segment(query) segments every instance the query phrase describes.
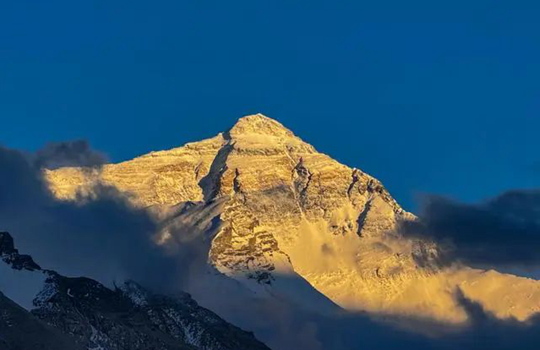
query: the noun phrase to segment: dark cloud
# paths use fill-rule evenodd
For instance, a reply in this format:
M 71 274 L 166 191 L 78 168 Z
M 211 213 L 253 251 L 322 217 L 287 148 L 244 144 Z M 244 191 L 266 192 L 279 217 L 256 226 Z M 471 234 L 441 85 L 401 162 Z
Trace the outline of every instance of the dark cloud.
M 70 275 L 84 275 L 110 284 L 113 280 L 129 278 L 163 287 L 169 275 L 174 273 L 174 265 L 152 241 L 152 236 L 158 229 L 157 225 L 146 211 L 132 207 L 125 197 L 112 188 L 99 185 L 93 189 L 94 197 L 76 203 L 56 200 L 49 192 L 42 178 L 41 166 L 53 160 L 57 162 L 70 161 L 72 165 L 77 161 L 89 162 L 95 152 L 88 149 L 86 145 L 72 146 L 57 152 L 49 150 L 37 152 L 36 157 L 30 157 L 18 151 L 0 147 L 0 230 L 11 232 L 21 250 L 30 255 L 44 268 L 55 269 L 62 273 Z M 84 155 L 78 156 L 74 153 L 79 149 Z
M 457 260 L 470 264 L 497 267 L 537 267 L 540 263 L 540 190 L 517 190 L 505 193 L 482 204 L 465 204 L 440 197 L 429 197 L 424 201 L 419 220 L 415 222 L 405 222 L 400 228 L 405 235 L 427 238 L 438 242 L 443 249 L 443 255 L 448 262 Z
M 94 167 L 99 166 L 107 162 L 107 157 L 103 153 L 93 150 L 86 140 L 75 140 L 75 141 L 57 142 L 51 142 L 37 152 L 34 156 L 33 162 L 38 167 L 53 169 L 61 167 L 71 166 Z

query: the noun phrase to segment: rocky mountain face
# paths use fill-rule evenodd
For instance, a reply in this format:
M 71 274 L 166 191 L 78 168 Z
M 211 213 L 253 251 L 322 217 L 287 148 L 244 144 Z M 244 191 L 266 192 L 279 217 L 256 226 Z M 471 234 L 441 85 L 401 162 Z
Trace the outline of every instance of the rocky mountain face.
M 173 350 L 188 349 L 212 350 L 269 349 L 250 333 L 228 323 L 212 312 L 200 306 L 186 293 L 167 296 L 152 293 L 133 281 L 128 281 L 112 290 L 94 280 L 87 278 L 71 278 L 63 276 L 54 271 L 41 269 L 29 256 L 20 254 L 15 248 L 12 236 L 5 232 L 0 232 L 0 256 L 4 263 L 14 270 L 43 276 L 43 286 L 32 301 L 33 306 L 30 312 L 18 306 L 4 296 L 0 294 L 0 344 L 4 343 L 7 349 L 19 349 L 23 350 L 36 349 L 61 350 L 65 349 L 126 350 Z M 25 333 L 29 336 L 24 340 Z
M 358 169 L 352 169 L 317 151 L 275 120 L 259 114 L 241 118 L 231 129 L 212 138 L 166 151 L 153 152 L 120 164 L 108 164 L 99 169 L 65 168 L 45 172 L 51 191 L 60 199 L 73 200 L 92 193 L 92 185 L 101 182 L 112 186 L 129 195 L 135 205 L 150 208 L 165 225 L 159 243 L 166 247 L 195 232 L 208 241 L 208 249 L 205 253 L 209 271 L 236 281 L 245 288 L 259 295 L 285 296 L 296 302 L 320 306 L 307 296 L 323 297 L 348 310 L 364 310 L 385 315 L 407 315 L 451 322 L 464 322 L 467 316 L 454 299 L 454 292 L 458 287 L 466 297 L 477 302 L 498 317 L 515 317 L 521 320 L 540 310 L 540 282 L 510 275 L 458 266 L 444 267 L 439 260 L 438 248 L 432 242 L 403 238 L 394 229 L 400 220 L 415 220 L 413 215 L 404 211 L 378 180 Z M 205 274 L 196 278 L 210 278 Z

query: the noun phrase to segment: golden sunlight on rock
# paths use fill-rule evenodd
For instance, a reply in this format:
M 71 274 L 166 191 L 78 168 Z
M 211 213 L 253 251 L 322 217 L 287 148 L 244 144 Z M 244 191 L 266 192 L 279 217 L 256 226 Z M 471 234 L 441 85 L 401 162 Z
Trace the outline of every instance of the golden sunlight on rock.
M 370 311 L 384 315 L 404 315 L 455 323 L 466 322 L 466 313 L 456 301 L 455 294 L 458 287 L 469 298 L 501 318 L 514 317 L 522 321 L 540 309 L 540 282 L 493 271 L 486 271 L 457 266 L 441 268 L 437 262 L 437 246 L 427 241 L 407 239 L 393 232 L 398 220 L 415 220 L 414 216 L 401 208 L 379 181 L 358 169 L 352 169 L 317 151 L 274 120 L 258 114 L 241 118 L 233 128 L 212 138 L 166 151 L 155 152 L 118 164 L 108 164 L 95 171 L 73 168 L 63 168 L 46 173 L 52 192 L 59 198 L 74 200 L 78 191 L 84 196 L 91 183 L 100 181 L 131 195 L 136 205 L 172 212 L 173 206 L 189 202 L 195 203 L 195 209 L 183 209 L 203 211 L 218 200 L 222 202 L 218 210 L 209 211 L 205 220 L 219 220 L 219 227 L 213 236 L 208 260 L 220 273 L 233 277 L 252 290 L 289 294 L 300 293 L 295 288 L 279 281 L 285 276 L 294 275 L 307 282 L 323 295 L 345 309 Z M 191 231 L 198 223 L 186 221 L 184 231 Z M 170 216 L 163 214 L 163 221 Z

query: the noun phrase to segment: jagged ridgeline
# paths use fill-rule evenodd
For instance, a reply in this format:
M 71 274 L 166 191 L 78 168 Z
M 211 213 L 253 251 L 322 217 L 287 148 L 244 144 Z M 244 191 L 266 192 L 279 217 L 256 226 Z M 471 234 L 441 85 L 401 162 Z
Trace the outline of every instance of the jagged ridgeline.
M 460 267 L 442 268 L 438 262 L 438 249 L 433 243 L 403 238 L 392 231 L 399 220 L 414 220 L 414 216 L 402 209 L 378 180 L 358 169 L 352 169 L 317 151 L 278 122 L 259 114 L 241 118 L 231 129 L 212 138 L 166 151 L 153 152 L 120 164 L 108 164 L 93 172 L 78 168 L 66 168 L 45 172 L 50 188 L 59 199 L 74 200 L 77 193 L 89 193 L 96 182 L 103 182 L 131 195 L 133 204 L 166 213 L 159 216 L 164 220 L 181 221 L 184 230 L 163 230 L 161 242 L 164 246 L 176 240 L 172 236 L 196 231 L 211 240 L 207 254 L 209 267 L 228 277 L 238 281 L 249 290 L 260 295 L 277 293 L 308 305 L 321 305 L 326 297 L 343 308 L 389 314 L 410 315 L 460 323 L 467 317 L 454 300 L 453 293 L 458 286 L 467 297 L 480 303 L 488 310 L 500 317 L 514 316 L 522 320 L 537 311 L 540 300 L 540 284 L 534 281 L 496 272 Z M 206 217 L 202 224 L 191 217 Z
M 15 285 L 18 281 L 21 289 L 31 278 L 36 293 L 31 301 L 25 302 L 27 309 L 22 308 L 0 292 L 0 348 L 11 350 L 30 350 L 36 349 L 59 350 L 95 349 L 110 350 L 147 350 L 152 349 L 169 350 L 192 349 L 208 350 L 269 349 L 250 333 L 228 323 L 212 312 L 198 305 L 189 294 L 180 292 L 167 296 L 152 293 L 133 281 L 127 281 L 112 290 L 94 280 L 87 278 L 67 278 L 54 271 L 41 269 L 30 256 L 21 254 L 15 248 L 12 236 L 6 232 L 0 232 L 0 262 L 3 279 L 9 274 Z M 21 299 L 22 290 L 15 290 L 13 297 Z M 13 269 L 12 274 L 5 269 Z

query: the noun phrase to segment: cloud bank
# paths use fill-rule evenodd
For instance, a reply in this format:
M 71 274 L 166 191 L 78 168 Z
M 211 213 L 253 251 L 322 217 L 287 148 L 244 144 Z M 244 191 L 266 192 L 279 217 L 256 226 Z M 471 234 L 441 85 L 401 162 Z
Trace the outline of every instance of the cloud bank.
M 105 154 L 92 149 L 86 140 L 74 140 L 76 141 L 58 142 L 53 142 L 49 143 L 44 147 L 36 152 L 32 160 L 35 166 L 39 168 L 43 168 L 54 169 L 62 167 L 76 166 L 85 167 L 95 167 L 100 166 L 107 162 L 107 158 Z
M 423 204 L 418 221 L 403 223 L 401 230 L 406 235 L 430 239 L 435 241 L 445 248 L 444 254 L 447 261 L 461 261 L 468 264 L 493 267 L 521 267 L 532 268 L 540 266 L 540 190 L 514 190 L 502 194 L 482 204 L 466 204 L 435 196 L 427 197 Z
M 11 232 L 21 250 L 30 255 L 45 268 L 57 270 L 64 274 L 75 276 L 84 275 L 110 285 L 113 281 L 131 278 L 151 285 L 164 286 L 171 280 L 174 273 L 174 265 L 171 258 L 166 256 L 152 241 L 152 236 L 157 230 L 157 224 L 146 211 L 132 207 L 125 197 L 112 188 L 98 184 L 93 190 L 95 197 L 76 203 L 56 200 L 48 190 L 42 176 L 42 167 L 47 165 L 94 166 L 101 165 L 105 158 L 97 152 L 92 151 L 85 141 L 72 142 L 51 144 L 30 156 L 16 150 L 0 147 L 0 230 Z

